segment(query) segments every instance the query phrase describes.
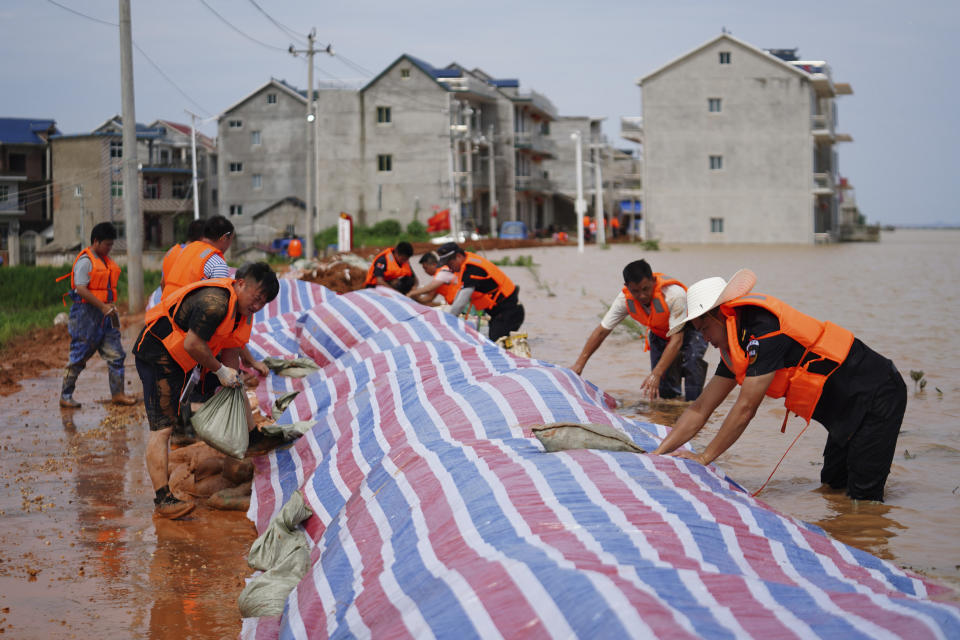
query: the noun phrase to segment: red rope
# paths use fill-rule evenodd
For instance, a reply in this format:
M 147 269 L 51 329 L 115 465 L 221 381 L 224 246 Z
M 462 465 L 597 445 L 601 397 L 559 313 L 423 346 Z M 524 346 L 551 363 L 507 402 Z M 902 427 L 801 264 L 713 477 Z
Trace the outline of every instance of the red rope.
M 757 497 L 770 481 L 784 459 L 789 452 L 810 425 L 808 421 L 803 428 L 794 439 L 792 443 L 788 447 L 775 466 L 766 480 L 758 490 L 750 495 L 753 497 Z M 784 421 L 783 427 L 785 430 L 786 420 L 789 415 L 789 411 L 788 411 Z

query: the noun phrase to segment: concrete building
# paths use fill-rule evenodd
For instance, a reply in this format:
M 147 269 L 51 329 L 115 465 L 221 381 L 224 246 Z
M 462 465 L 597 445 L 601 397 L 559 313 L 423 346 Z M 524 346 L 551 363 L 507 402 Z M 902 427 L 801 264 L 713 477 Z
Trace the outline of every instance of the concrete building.
M 54 226 L 53 242 L 42 251 L 50 256 L 44 261 L 56 263 L 58 253 L 68 254 L 89 242 L 90 229 L 96 224 L 107 220 L 115 225 L 123 239 L 125 224 L 123 201 L 123 151 L 121 118 L 117 116 L 106 121 L 91 133 L 53 136 L 50 142 L 54 184 L 53 193 Z M 194 216 L 192 189 L 192 146 L 189 126 L 164 120 L 158 120 L 148 126 L 137 123 L 136 128 L 140 206 L 143 214 L 144 252 L 162 252 L 175 242 L 185 237 L 187 227 Z M 210 177 L 216 174 L 216 141 L 197 133 L 197 146 L 200 217 L 207 217 L 216 199 L 216 181 Z
M 315 231 L 335 225 L 341 211 L 350 213 L 360 225 L 371 225 L 390 217 L 406 224 L 416 219 L 423 222 L 439 209 L 459 211 L 465 227 L 485 231 L 505 220 L 524 220 L 531 229 L 546 226 L 553 220 L 555 190 L 542 164 L 556 153 L 549 129 L 557 113 L 550 101 L 536 92 L 522 92 L 516 79 L 496 79 L 478 69 L 469 70 L 455 63 L 441 69 L 405 53 L 359 90 L 321 88 L 317 93 L 317 162 L 319 181 Z M 222 113 L 219 123 L 221 212 L 233 220 L 242 242 L 269 242 L 252 217 L 287 198 L 306 199 L 306 93 L 278 80 L 272 80 Z
M 0 118 L 0 255 L 5 265 L 34 264 L 36 251 L 43 243 L 41 234 L 50 226 L 53 216 L 51 198 L 49 137 L 58 133 L 55 121 L 50 119 L 10 118 Z
M 718 243 L 810 243 L 836 230 L 838 161 L 835 144 L 851 137 L 837 133 L 836 96 L 853 93 L 848 85 L 834 82 L 826 62 L 797 60 L 796 50 L 761 50 L 724 33 L 640 79 L 643 116 L 642 122 L 644 207 L 650 236 L 668 242 Z

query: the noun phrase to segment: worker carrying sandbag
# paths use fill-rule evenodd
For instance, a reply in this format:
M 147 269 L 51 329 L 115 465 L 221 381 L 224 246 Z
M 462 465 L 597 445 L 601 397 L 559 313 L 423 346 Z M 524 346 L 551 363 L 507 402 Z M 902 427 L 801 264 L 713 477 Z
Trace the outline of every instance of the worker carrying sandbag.
M 278 295 L 279 285 L 275 274 L 265 262 L 246 264 L 238 270 L 235 278 L 217 278 L 199 281 L 183 287 L 146 312 L 145 326 L 136 341 L 133 351 L 144 391 L 144 403 L 151 433 L 146 447 L 146 464 L 155 492 L 155 514 L 163 517 L 180 518 L 194 509 L 194 502 L 180 501 L 171 494 L 168 485 L 168 452 L 170 436 L 177 421 L 180 394 L 186 383 L 188 374 L 197 364 L 215 373 L 223 387 L 240 387 L 239 357 L 227 358 L 222 364 L 216 357 L 227 345 L 246 341 L 251 316 Z

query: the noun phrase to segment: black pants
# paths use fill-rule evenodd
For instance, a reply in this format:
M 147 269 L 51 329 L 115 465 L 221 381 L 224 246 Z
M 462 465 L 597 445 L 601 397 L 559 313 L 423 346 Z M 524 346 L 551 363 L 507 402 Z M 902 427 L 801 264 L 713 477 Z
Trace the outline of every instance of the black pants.
M 885 483 L 889 473 L 907 401 L 906 385 L 896 368 L 891 364 L 891 375 L 877 389 L 861 424 L 846 442 L 840 443 L 828 438 L 824 453 L 824 465 L 821 472 L 821 481 L 837 489 L 846 487 L 849 496 L 854 499 L 882 501 Z
M 503 336 L 509 336 L 511 332 L 519 329 L 525 318 L 524 308 L 518 301 L 519 286 L 509 297 L 503 299 L 494 307 L 486 311 L 490 315 L 489 330 L 489 340 L 494 341 Z

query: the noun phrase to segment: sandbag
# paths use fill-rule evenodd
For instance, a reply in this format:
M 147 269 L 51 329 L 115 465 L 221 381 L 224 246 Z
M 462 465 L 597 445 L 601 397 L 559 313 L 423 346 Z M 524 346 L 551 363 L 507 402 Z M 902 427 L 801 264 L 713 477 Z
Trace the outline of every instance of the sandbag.
M 573 423 L 551 423 L 532 427 L 532 431 L 543 445 L 547 452 L 554 452 L 575 449 L 597 449 L 638 453 L 646 453 L 639 447 L 623 432 L 610 425 L 591 423 L 587 424 Z
M 261 361 L 276 375 L 297 378 L 305 377 L 316 371 L 322 368 L 309 358 L 301 357 L 290 359 L 275 357 L 266 357 Z
M 297 526 L 313 514 L 305 504 L 300 491 L 295 491 L 272 521 L 266 531 L 254 542 L 248 555 L 248 565 L 263 572 L 249 581 L 237 599 L 242 618 L 280 615 L 283 611 L 286 599 L 310 568 L 310 555 L 305 533 Z
M 190 419 L 198 437 L 215 449 L 234 458 L 243 458 L 249 445 L 249 439 L 247 421 L 247 408 L 245 391 L 238 387 L 221 387 Z
M 286 410 L 287 406 L 291 403 L 300 392 L 299 390 L 297 391 L 292 391 L 281 394 L 275 399 L 274 404 L 271 410 L 271 415 L 274 420 L 278 419 L 282 413 Z
M 301 436 L 311 429 L 316 422 L 314 421 L 299 421 L 288 424 L 280 424 L 274 423 L 260 427 L 260 431 L 266 435 L 273 436 L 283 436 L 284 440 L 289 441 L 293 440 Z

